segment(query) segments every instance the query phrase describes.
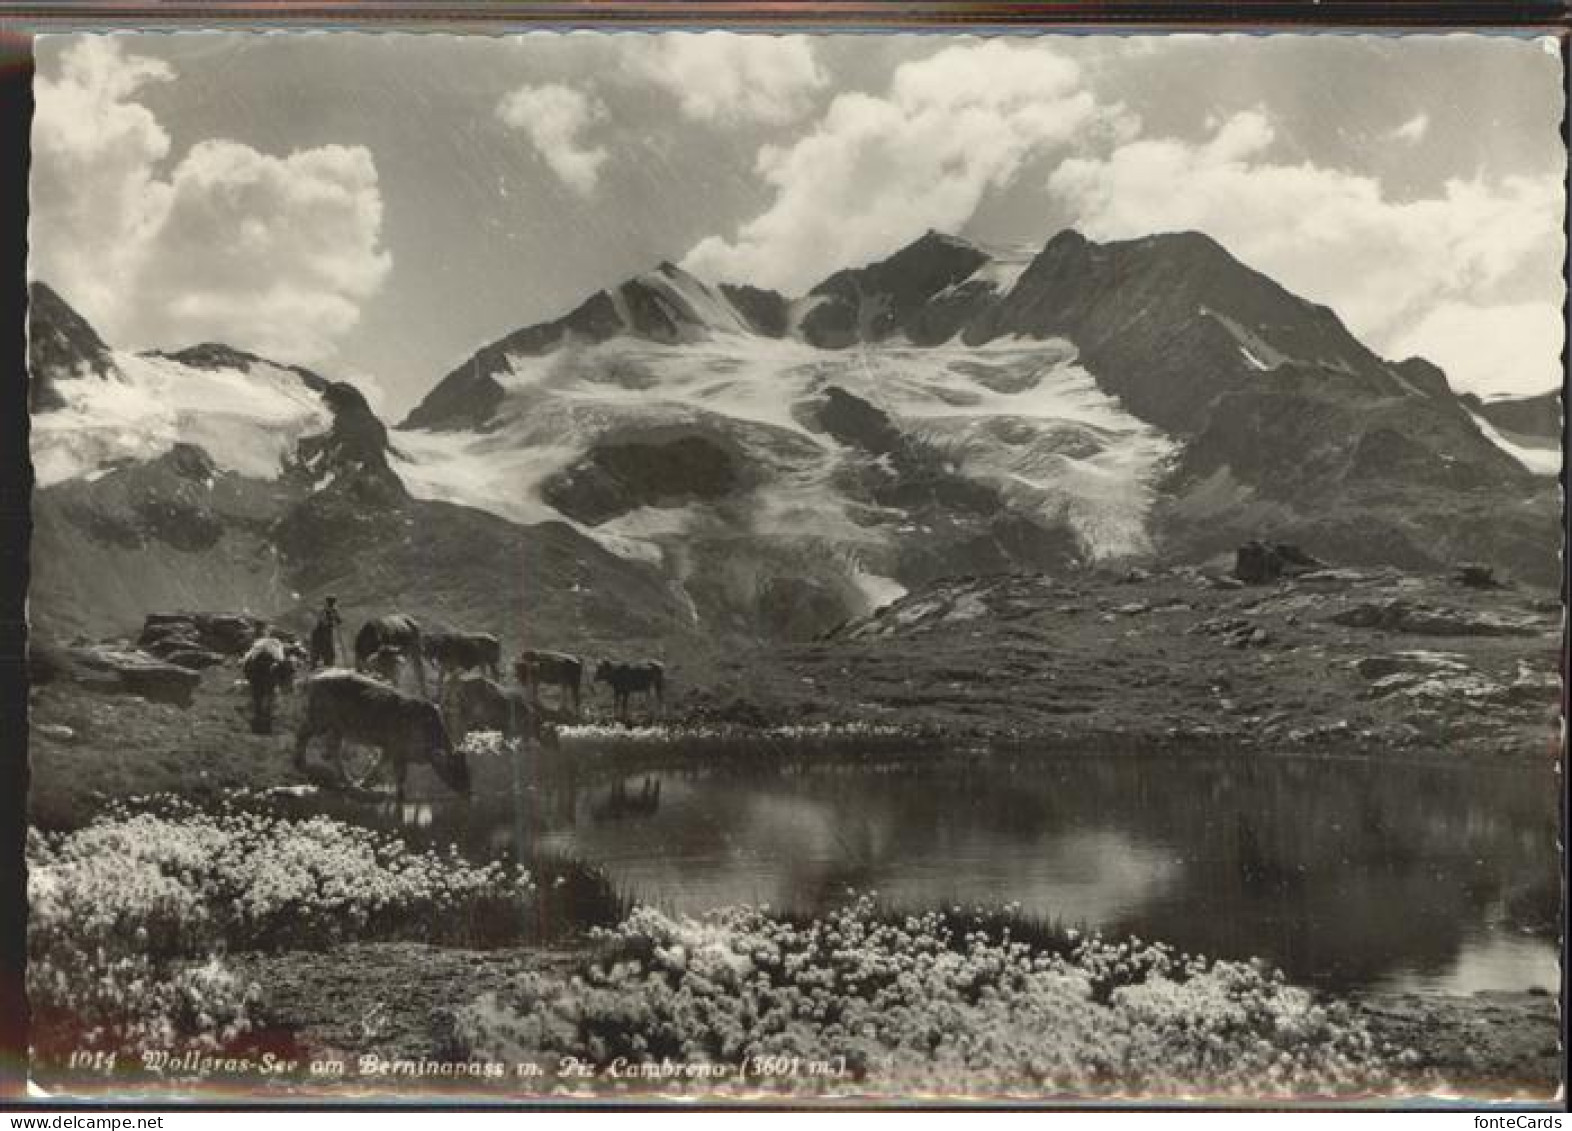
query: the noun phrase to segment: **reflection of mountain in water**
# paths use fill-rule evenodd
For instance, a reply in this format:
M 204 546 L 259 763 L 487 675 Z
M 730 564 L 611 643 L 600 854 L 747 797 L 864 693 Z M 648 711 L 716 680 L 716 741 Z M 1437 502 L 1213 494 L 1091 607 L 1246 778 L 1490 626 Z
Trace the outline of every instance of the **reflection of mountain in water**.
M 1372 984 L 1398 971 L 1435 981 L 1490 941 L 1554 920 L 1556 903 L 1553 781 L 1494 776 L 1464 767 L 1383 766 L 1353 761 L 1103 758 L 942 769 L 824 770 L 747 778 L 666 774 L 659 812 L 636 822 L 579 821 L 547 833 L 550 845 L 604 863 L 621 884 L 685 912 L 742 901 L 815 912 L 844 899 L 848 888 L 877 891 L 885 904 L 913 907 L 1019 901 L 1025 913 L 1120 934 L 1164 939 L 1190 952 L 1221 956 L 1262 955 L 1298 979 L 1336 986 Z
M 522 813 L 515 813 L 509 764 L 480 763 L 474 800 L 466 805 L 440 795 L 403 815 L 388 810 L 378 817 L 479 856 L 511 851 L 520 827 L 535 850 L 564 852 L 604 867 L 624 893 L 685 914 L 741 903 L 812 914 L 843 902 L 850 892 L 876 892 L 884 905 L 912 909 L 1016 903 L 1028 917 L 1168 942 L 1187 952 L 1219 957 L 1265 957 L 1295 980 L 1334 988 L 1395 984 L 1445 990 L 1554 988 L 1559 900 L 1555 779 L 1549 772 L 1502 774 L 1493 766 L 1376 763 L 1351 759 L 1102 756 L 1035 761 L 801 767 L 728 774 L 688 771 L 596 774 L 570 757 L 548 765 L 526 762 Z

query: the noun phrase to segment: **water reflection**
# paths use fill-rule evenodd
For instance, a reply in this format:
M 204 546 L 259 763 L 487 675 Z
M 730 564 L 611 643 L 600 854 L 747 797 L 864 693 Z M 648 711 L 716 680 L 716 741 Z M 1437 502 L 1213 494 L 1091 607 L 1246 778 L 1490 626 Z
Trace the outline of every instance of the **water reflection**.
M 626 779 L 617 777 L 596 802 L 591 805 L 590 814 L 595 821 L 620 820 L 650 816 L 658 812 L 662 783 L 658 776 L 645 775 L 635 792 L 631 791 Z
M 841 901 L 848 889 L 877 891 L 885 903 L 917 909 L 952 903 L 1019 903 L 1026 913 L 1116 933 L 1158 938 L 1209 956 L 1265 956 L 1298 980 L 1334 987 L 1375 986 L 1455 993 L 1558 985 L 1557 780 L 1549 768 L 1195 757 L 1115 757 L 838 767 L 780 767 L 768 772 L 591 773 L 565 757 L 550 765 L 526 760 L 516 784 L 505 761 L 482 768 L 473 802 L 415 805 L 403 820 L 486 853 L 528 847 L 569 853 L 603 865 L 629 893 L 673 910 L 691 912 L 741 902 L 814 913 Z

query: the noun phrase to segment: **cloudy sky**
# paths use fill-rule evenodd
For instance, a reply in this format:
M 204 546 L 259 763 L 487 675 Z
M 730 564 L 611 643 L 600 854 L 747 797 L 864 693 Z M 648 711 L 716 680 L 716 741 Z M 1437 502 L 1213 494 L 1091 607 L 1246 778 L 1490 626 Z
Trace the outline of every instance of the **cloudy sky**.
M 118 347 L 169 348 L 215 339 L 369 384 L 386 410 L 400 415 L 479 344 L 568 309 L 589 293 L 670 259 L 713 281 L 745 281 L 798 294 L 838 267 L 871 261 L 935 227 L 990 244 L 1038 246 L 1064 226 L 1103 240 L 1198 228 L 1297 292 L 1333 307 L 1374 349 L 1393 358 L 1421 354 L 1444 365 L 1456 386 L 1487 394 L 1542 391 L 1559 383 L 1563 186 L 1560 61 L 1548 41 L 1478 36 L 1048 36 L 980 38 L 928 35 L 536 34 L 511 38 L 302 33 L 51 36 L 39 40 L 33 176 L 32 276 L 51 282 Z

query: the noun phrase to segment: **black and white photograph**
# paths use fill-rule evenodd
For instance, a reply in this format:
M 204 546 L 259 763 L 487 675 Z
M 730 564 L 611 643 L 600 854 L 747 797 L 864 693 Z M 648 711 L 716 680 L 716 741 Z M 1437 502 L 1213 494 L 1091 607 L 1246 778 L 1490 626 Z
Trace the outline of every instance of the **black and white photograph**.
M 1562 505 L 1567 167 L 1562 39 L 1537 33 L 644 30 L 60 32 L 35 39 L 26 308 L 33 521 L 28 592 L 27 990 L 35 1099 L 287 1103 L 355 1101 L 1397 1105 L 1562 1102 Z

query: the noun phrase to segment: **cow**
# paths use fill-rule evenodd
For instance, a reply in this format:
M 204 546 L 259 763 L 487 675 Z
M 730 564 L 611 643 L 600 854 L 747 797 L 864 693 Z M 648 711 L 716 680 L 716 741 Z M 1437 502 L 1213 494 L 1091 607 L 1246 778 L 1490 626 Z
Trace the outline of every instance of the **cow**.
M 613 692 L 616 717 L 627 722 L 630 696 L 634 693 L 642 693 L 652 698 L 660 710 L 664 710 L 664 665 L 656 660 L 622 661 L 602 659 L 595 669 L 594 681 L 608 684 Z
M 548 718 L 544 709 L 531 702 L 521 690 L 505 688 L 497 682 L 478 674 L 467 674 L 456 679 L 447 705 L 451 733 L 458 744 L 472 731 L 493 730 L 501 732 L 505 739 L 526 738 L 552 750 L 558 747 L 557 727 Z
M 529 691 L 532 703 L 539 704 L 539 690 L 542 685 L 557 686 L 571 701 L 571 711 L 575 718 L 581 714 L 581 696 L 584 668 L 583 661 L 578 657 L 562 653 L 538 650 L 525 650 L 520 653 L 514 665 L 514 672 L 520 684 Z
M 411 760 L 428 762 L 440 779 L 456 792 L 468 796 L 471 784 L 468 764 L 462 752 L 454 750 L 437 705 L 388 686 L 360 673 L 331 669 L 312 676 L 305 684 L 305 704 L 296 734 L 294 765 L 304 771 L 309 742 L 322 735 L 328 738 L 333 759 L 342 772 L 341 753 L 345 740 L 378 748 L 384 761 L 391 761 L 399 803 L 403 802 L 406 773 Z
M 442 686 L 448 674 L 481 669 L 493 679 L 500 679 L 501 646 L 494 634 L 448 633 L 428 633 L 423 637 L 424 655 L 438 666 L 438 699 L 442 697 Z
M 385 671 L 387 667 L 386 651 L 391 649 L 414 666 L 422 695 L 427 692 L 420 625 L 415 619 L 405 614 L 389 614 L 366 622 L 358 632 L 354 641 L 355 669 L 360 672 L 371 670 L 373 658 L 379 659 L 379 667 Z
M 271 734 L 274 711 L 278 692 L 292 690 L 295 673 L 299 664 L 298 647 L 287 646 L 275 637 L 265 635 L 253 642 L 241 661 L 241 669 L 250 692 L 251 708 L 250 726 L 253 732 L 259 734 Z

